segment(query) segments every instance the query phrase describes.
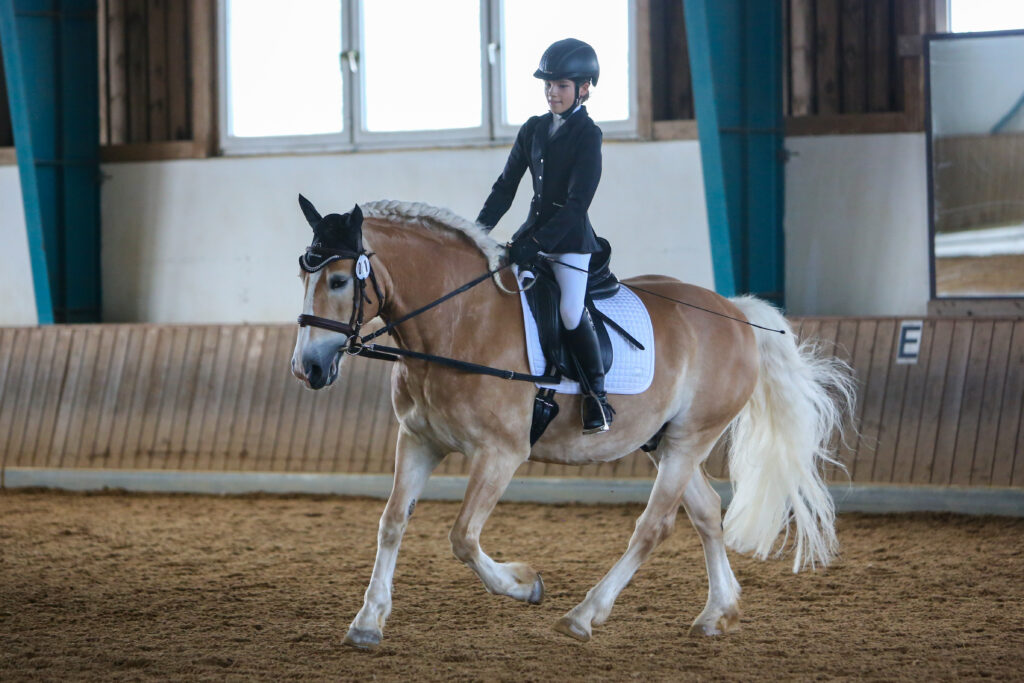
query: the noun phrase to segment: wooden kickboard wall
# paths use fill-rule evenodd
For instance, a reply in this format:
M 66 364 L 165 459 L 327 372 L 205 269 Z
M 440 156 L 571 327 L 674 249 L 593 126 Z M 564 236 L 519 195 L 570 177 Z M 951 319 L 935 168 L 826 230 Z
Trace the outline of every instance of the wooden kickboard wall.
M 390 363 L 355 358 L 347 360 L 340 381 L 328 391 L 310 392 L 289 374 L 289 361 L 294 342 L 295 326 L 254 326 L 83 325 L 0 329 L 0 463 L 5 467 L 94 468 L 211 471 L 391 473 L 397 428 L 389 400 Z M 899 318 L 806 318 L 793 321 L 801 339 L 814 338 L 855 367 L 858 382 L 857 433 L 838 449 L 852 482 L 1002 487 L 1024 485 L 1024 320 L 926 318 L 917 364 L 895 364 Z M 645 454 L 637 452 L 615 463 L 577 468 L 528 462 L 519 474 L 527 476 L 653 477 L 654 469 Z M 466 474 L 468 462 L 462 454 L 452 454 L 437 469 L 440 474 Z M 705 465 L 712 476 L 725 477 L 724 457 L 719 449 Z M 846 482 L 846 475 L 830 467 L 831 479 Z

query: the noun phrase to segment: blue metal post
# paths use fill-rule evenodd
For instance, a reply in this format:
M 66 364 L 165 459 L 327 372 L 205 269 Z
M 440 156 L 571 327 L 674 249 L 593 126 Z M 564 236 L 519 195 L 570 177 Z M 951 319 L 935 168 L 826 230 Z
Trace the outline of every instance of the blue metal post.
M 39 323 L 99 321 L 100 317 L 98 57 L 95 0 L 0 0 L 0 31 L 23 197 Z
M 780 305 L 784 304 L 783 167 L 783 126 L 781 86 L 782 34 L 780 3 L 763 0 L 683 0 L 705 185 L 716 289 L 726 297 L 743 292 L 755 293 Z

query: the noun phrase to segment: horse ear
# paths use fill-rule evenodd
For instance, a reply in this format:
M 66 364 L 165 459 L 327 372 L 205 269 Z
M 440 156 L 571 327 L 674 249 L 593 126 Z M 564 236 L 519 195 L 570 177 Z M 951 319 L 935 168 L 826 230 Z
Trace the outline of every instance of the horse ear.
M 315 228 L 322 218 L 310 201 L 300 194 L 298 196 L 299 204 L 310 226 Z
M 361 224 L 363 219 L 363 214 L 357 203 L 350 213 L 348 221 L 350 229 L 361 228 Z

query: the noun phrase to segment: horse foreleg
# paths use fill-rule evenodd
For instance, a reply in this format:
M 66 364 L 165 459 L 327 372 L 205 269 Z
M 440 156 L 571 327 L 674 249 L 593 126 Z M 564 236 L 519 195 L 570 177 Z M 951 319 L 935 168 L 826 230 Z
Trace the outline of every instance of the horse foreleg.
M 607 619 L 618 596 L 653 550 L 671 533 L 687 481 L 694 472 L 696 460 L 688 455 L 673 453 L 671 457 L 662 458 L 647 506 L 637 522 L 626 551 L 607 574 L 588 592 L 584 600 L 554 624 L 556 631 L 583 641 L 591 639 L 592 626 L 602 624 Z
M 700 536 L 704 551 L 709 583 L 709 591 L 706 605 L 691 627 L 690 635 L 720 635 L 738 625 L 740 611 L 738 605 L 740 587 L 730 567 L 723 538 L 721 504 L 720 497 L 710 485 L 702 472 L 697 472 L 691 478 L 684 492 L 683 503 L 693 525 Z
M 479 542 L 482 529 L 519 465 L 525 458 L 489 456 L 478 456 L 474 460 L 465 497 L 457 519 L 450 533 L 453 554 L 477 574 L 489 593 L 507 596 L 537 605 L 543 600 L 544 588 L 540 575 L 527 564 L 518 562 L 497 563 L 483 551 Z
M 424 444 L 415 436 L 402 429 L 398 437 L 396 453 L 396 465 L 393 488 L 379 523 L 378 548 L 372 575 L 364 596 L 364 603 L 349 628 L 344 640 L 345 644 L 366 649 L 374 648 L 379 644 L 385 622 L 390 613 L 392 604 L 391 593 L 393 576 L 401 540 L 416 503 L 431 473 L 441 459 L 436 450 Z

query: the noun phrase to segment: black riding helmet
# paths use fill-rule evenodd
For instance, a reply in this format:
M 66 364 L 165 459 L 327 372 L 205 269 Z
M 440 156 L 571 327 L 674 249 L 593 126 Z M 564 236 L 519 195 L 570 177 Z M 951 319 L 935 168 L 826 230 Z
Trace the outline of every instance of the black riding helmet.
M 593 85 L 597 85 L 600 69 L 596 53 L 589 44 L 574 38 L 568 38 L 556 42 L 549 46 L 542 56 L 540 62 L 539 67 L 534 74 L 535 78 L 551 81 L 563 79 L 572 80 L 578 84 L 589 79 Z

